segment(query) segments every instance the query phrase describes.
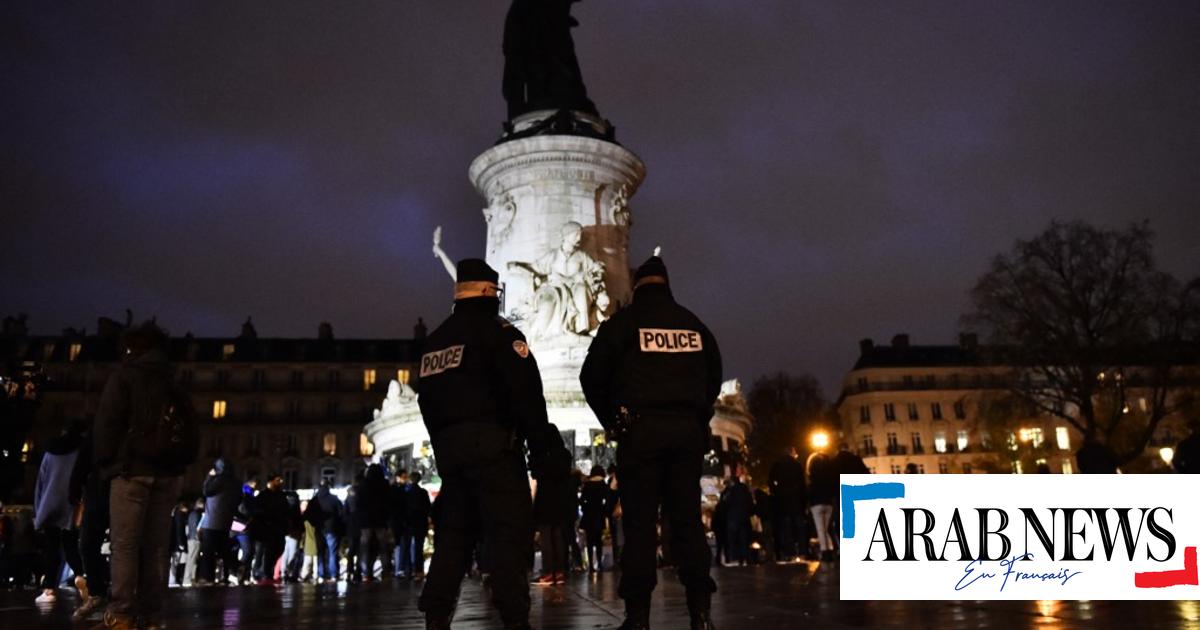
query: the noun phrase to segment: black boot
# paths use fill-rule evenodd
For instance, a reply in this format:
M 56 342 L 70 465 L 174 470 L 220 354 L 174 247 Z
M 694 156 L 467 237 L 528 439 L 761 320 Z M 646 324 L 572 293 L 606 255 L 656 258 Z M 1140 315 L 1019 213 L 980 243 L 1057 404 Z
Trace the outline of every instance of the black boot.
M 649 614 L 650 610 L 649 601 L 637 602 L 626 600 L 626 618 L 619 630 L 649 630 Z
M 428 614 L 426 616 L 426 630 L 451 630 L 451 620 L 449 616 L 444 616 Z
M 714 630 L 715 628 L 711 616 L 711 593 L 706 593 L 689 592 L 687 595 L 687 601 L 690 619 L 690 626 L 691 630 Z

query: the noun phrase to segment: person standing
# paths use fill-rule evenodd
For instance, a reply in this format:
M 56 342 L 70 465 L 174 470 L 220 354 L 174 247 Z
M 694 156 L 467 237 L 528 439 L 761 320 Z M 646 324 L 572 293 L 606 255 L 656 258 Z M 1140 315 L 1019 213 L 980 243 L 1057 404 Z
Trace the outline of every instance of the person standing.
M 702 524 L 699 480 L 710 437 L 709 423 L 722 381 L 721 356 L 715 339 L 701 320 L 673 299 L 665 263 L 655 255 L 642 264 L 635 273 L 633 302 L 601 324 L 585 359 L 580 378 L 587 402 L 617 445 L 617 457 L 626 544 L 622 556 L 619 592 L 626 605 L 625 629 L 648 628 L 650 596 L 656 584 L 655 525 L 660 505 L 670 531 L 671 558 L 687 591 L 687 600 L 692 629 L 711 629 L 710 599 L 717 587 L 709 575 L 710 554 Z
M 344 507 L 340 499 L 332 493 L 329 481 L 322 481 L 320 486 L 305 515 L 316 531 L 319 559 L 317 563 L 319 577 L 328 583 L 336 582 L 339 576 L 339 547 L 344 528 Z
M 622 519 L 622 511 L 620 506 L 618 477 L 616 465 L 610 465 L 608 471 L 608 482 L 609 492 L 606 498 L 606 505 L 605 509 L 607 517 L 611 543 L 613 561 L 614 565 L 620 562 L 620 554 L 623 543 L 623 533 L 621 525 Z
M 420 579 L 424 577 L 424 545 L 428 534 L 430 518 L 431 504 L 428 491 L 421 487 L 422 476 L 420 472 L 414 471 L 405 483 L 404 502 L 405 515 L 403 535 L 398 546 L 400 550 L 400 558 L 406 563 L 403 571 L 407 577 Z
M 203 518 L 205 502 L 202 498 L 196 500 L 188 517 L 186 528 L 186 550 L 182 586 L 191 586 L 195 583 L 200 549 L 200 524 Z
M 370 582 L 374 580 L 374 569 L 377 558 L 381 560 L 382 569 L 381 576 L 390 574 L 390 552 L 387 548 L 389 517 L 389 507 L 392 489 L 387 482 L 383 469 L 379 464 L 372 464 L 367 467 L 363 482 L 356 496 L 355 509 L 355 518 L 359 528 L 360 536 L 359 550 L 360 554 L 361 571 L 364 581 Z
M 82 599 L 86 601 L 89 596 L 79 551 L 76 515 L 79 497 L 72 497 L 72 481 L 82 445 L 82 429 L 72 423 L 50 440 L 41 461 L 34 493 L 34 528 L 41 536 L 43 547 L 41 592 L 35 600 L 38 604 L 54 602 L 64 559 L 71 568 Z
M 418 602 L 429 629 L 449 628 L 461 584 L 477 546 L 483 547 L 492 598 L 506 629 L 530 629 L 528 569 L 533 550 L 533 529 L 530 487 L 521 450 L 522 442 L 529 443 L 530 468 L 538 479 L 555 446 L 547 438 L 547 412 L 539 370 L 523 334 L 499 316 L 498 274 L 481 259 L 466 259 L 457 264 L 453 314 L 426 338 L 420 364 L 420 410 L 429 433 L 443 483 L 437 502 L 436 545 L 428 577 Z
M 746 566 L 750 558 L 751 520 L 754 504 L 752 495 L 749 489 L 735 473 L 729 480 L 720 500 L 725 503 L 725 512 L 726 550 L 731 561 L 742 566 Z
M 576 511 L 576 498 L 570 476 L 571 462 L 570 452 L 564 446 L 561 450 L 555 449 L 554 459 L 546 464 L 551 473 L 538 480 L 533 505 L 534 521 L 537 528 L 539 544 L 542 554 L 542 574 L 533 584 L 540 586 L 550 586 L 563 583 L 569 570 L 568 539 L 573 528 Z M 562 439 L 556 427 L 551 424 L 547 430 L 547 441 Z
M 187 543 L 187 524 L 190 513 L 190 509 L 187 500 L 181 498 L 172 510 L 170 530 L 170 545 L 168 579 L 169 585 L 182 586 L 184 564 L 186 559 Z
M 838 472 L 833 457 L 821 450 L 816 450 L 807 459 L 808 495 L 814 524 L 821 552 L 820 559 L 824 561 L 833 561 L 835 557 L 835 539 L 831 531 L 832 516 L 838 493 Z
M 204 511 L 199 526 L 200 554 L 197 569 L 197 584 L 206 585 L 215 583 L 217 560 L 223 560 L 225 574 L 232 573 L 237 561 L 229 538 L 235 514 L 242 499 L 241 486 L 230 463 L 226 460 L 217 458 L 201 486 L 204 497 Z
M 110 479 L 110 532 L 112 556 L 112 592 L 103 625 L 110 628 L 133 628 L 135 616 L 140 616 L 143 626 L 161 625 L 161 607 L 165 599 L 170 510 L 179 495 L 184 471 L 195 460 L 198 449 L 198 430 L 188 397 L 174 386 L 166 352 L 167 334 L 151 321 L 125 333 L 125 361 L 104 386 L 96 413 L 94 435 L 94 457 L 106 477 Z
M 102 546 L 109 527 L 109 504 L 110 482 L 94 464 L 94 445 L 93 434 L 85 435 L 79 458 L 76 463 L 72 484 L 79 486 L 82 499 L 82 513 L 79 538 L 79 550 L 89 597 L 82 600 L 80 605 L 73 614 L 73 619 L 80 621 L 103 609 L 109 589 L 110 577 L 109 562 L 102 553 Z
M 405 521 L 407 510 L 406 501 L 408 486 L 408 471 L 400 470 L 395 473 L 389 496 L 389 525 L 395 545 L 394 546 L 392 564 L 395 576 L 404 578 L 411 577 L 410 570 L 403 556 L 403 552 L 407 527 Z
M 598 465 L 591 469 L 589 478 L 584 484 L 580 492 L 579 503 L 581 516 L 580 525 L 585 535 L 585 547 L 589 572 L 598 572 L 602 570 L 603 548 L 603 534 L 607 515 L 605 506 L 608 493 L 608 487 L 604 479 L 604 469 Z
M 787 454 L 772 465 L 769 476 L 776 545 L 776 558 L 780 563 L 796 560 L 807 546 L 807 538 L 804 525 L 806 521 L 806 484 L 804 466 L 795 447 L 790 447 Z
M 275 568 L 285 548 L 285 540 L 290 523 L 290 509 L 287 498 L 283 491 L 283 477 L 276 474 L 270 477 L 264 490 L 254 497 L 252 504 L 252 520 L 255 544 L 254 553 L 254 573 L 253 577 L 260 586 L 275 584 Z

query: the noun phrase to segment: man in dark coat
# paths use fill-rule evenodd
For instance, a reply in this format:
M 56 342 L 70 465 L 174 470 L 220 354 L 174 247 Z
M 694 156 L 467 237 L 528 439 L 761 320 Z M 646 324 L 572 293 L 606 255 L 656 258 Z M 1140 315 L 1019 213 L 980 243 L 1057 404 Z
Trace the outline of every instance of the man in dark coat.
M 648 628 L 650 597 L 657 580 L 655 527 L 660 507 L 671 532 L 668 549 L 686 589 L 692 628 L 711 628 L 710 601 L 716 586 L 709 574 L 710 555 L 700 515 L 700 478 L 711 435 L 709 424 L 721 383 L 721 359 L 715 338 L 699 318 L 674 300 L 664 262 L 655 255 L 635 272 L 633 301 L 602 324 L 590 346 L 579 378 L 588 404 L 617 443 L 617 464 L 622 486 L 625 542 L 619 591 L 626 604 L 626 629 Z
M 754 508 L 753 496 L 749 489 L 735 474 L 730 479 L 720 498 L 725 504 L 724 512 L 727 550 L 731 561 L 744 566 L 750 561 L 751 518 Z
M 421 473 L 414 471 L 408 478 L 403 488 L 404 525 L 401 538 L 398 546 L 400 551 L 399 556 L 403 564 L 401 571 L 407 577 L 424 578 L 424 557 L 423 552 L 425 541 L 428 535 L 431 506 L 429 494 L 420 484 L 422 477 Z
M 105 624 L 114 628 L 132 628 L 135 617 L 140 615 L 146 625 L 159 625 L 162 604 L 166 597 L 170 513 L 180 493 L 183 474 L 198 452 L 198 435 L 188 400 L 173 387 L 166 351 L 168 335 L 150 321 L 124 334 L 125 362 L 109 379 L 101 395 L 95 418 L 94 458 L 101 471 L 110 481 L 111 599 L 105 614 Z M 158 448 L 158 439 L 172 426 L 180 426 L 179 451 L 167 452 Z
M 785 562 L 793 560 L 800 555 L 807 542 L 807 537 L 804 525 L 807 521 L 806 506 L 804 464 L 799 461 L 799 453 L 795 447 L 791 447 L 788 454 L 775 462 L 770 471 L 770 481 L 776 543 L 776 552 L 777 560 Z
M 589 572 L 598 572 L 602 570 L 603 548 L 603 534 L 607 515 L 606 508 L 609 489 L 604 477 L 604 469 L 599 466 L 592 466 L 588 480 L 584 483 L 579 496 L 580 518 L 580 527 L 584 531 L 586 539 L 585 547 Z
M 482 545 L 493 600 L 507 629 L 527 628 L 530 605 L 528 571 L 533 549 L 532 501 L 521 445 L 528 443 L 531 469 L 537 472 L 550 455 L 544 432 L 548 422 L 540 374 L 523 334 L 499 316 L 498 274 L 480 259 L 467 259 L 457 265 L 453 314 L 426 338 L 420 364 L 420 409 L 436 455 L 443 486 L 439 494 L 435 549 L 430 571 L 418 603 L 430 629 L 448 629 L 460 588 L 477 545 Z
M 251 504 L 255 543 L 254 578 L 260 585 L 274 584 L 274 573 L 275 567 L 285 548 L 285 538 L 292 522 L 292 509 L 283 490 L 283 478 L 279 475 L 272 475 L 267 483 L 266 488 L 257 494 Z
M 344 528 L 344 505 L 330 490 L 330 484 L 323 480 L 313 500 L 309 502 L 308 508 L 304 516 L 315 528 L 318 541 L 318 576 L 328 583 L 337 581 L 339 571 L 338 552 Z
M 556 449 L 554 459 L 546 464 L 552 473 L 538 479 L 534 501 L 534 522 L 537 528 L 539 543 L 542 554 L 542 574 L 535 583 L 540 586 L 549 586 L 565 582 L 565 577 L 569 569 L 569 551 L 568 538 L 573 537 L 576 508 L 576 495 L 572 479 L 569 474 L 572 463 L 570 452 L 564 447 L 560 450 Z M 552 424 L 547 426 L 547 441 L 562 440 L 557 428 Z
M 388 547 L 389 514 L 392 488 L 388 484 L 382 467 L 378 464 L 371 464 L 367 469 L 361 486 L 356 496 L 355 509 L 355 519 L 359 528 L 360 570 L 365 581 L 374 581 L 374 566 L 377 559 L 382 559 L 382 576 L 390 575 L 390 551 Z
M 838 472 L 833 456 L 819 450 L 810 455 L 807 465 L 807 474 L 809 481 L 808 495 L 814 524 L 821 550 L 821 559 L 827 561 L 835 560 L 836 539 L 831 526 L 833 516 L 838 496 Z

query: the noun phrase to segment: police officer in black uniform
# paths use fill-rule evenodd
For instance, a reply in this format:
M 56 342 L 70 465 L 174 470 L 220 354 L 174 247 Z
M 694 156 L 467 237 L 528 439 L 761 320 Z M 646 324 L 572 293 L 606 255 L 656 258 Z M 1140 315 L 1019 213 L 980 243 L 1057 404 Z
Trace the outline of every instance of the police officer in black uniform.
M 550 460 L 549 450 L 565 448 L 548 421 L 539 370 L 521 332 L 499 316 L 498 274 L 481 259 L 465 259 L 457 264 L 454 313 L 426 339 L 420 363 L 419 404 L 437 460 L 442 486 L 438 497 L 435 552 L 419 604 L 429 629 L 449 629 L 461 582 L 470 565 L 477 544 L 486 549 L 490 567 L 489 586 L 506 628 L 527 628 L 530 603 L 528 576 L 533 550 L 532 504 L 521 443 L 529 443 L 530 466 L 536 473 L 541 463 Z
M 639 630 L 648 628 L 650 597 L 656 583 L 656 524 L 660 506 L 670 531 L 668 543 L 685 589 L 693 629 L 711 630 L 710 603 L 715 584 L 708 573 L 711 558 L 701 521 L 700 480 L 703 456 L 709 447 L 709 423 L 721 384 L 721 359 L 715 338 L 698 318 L 673 299 L 664 262 L 655 255 L 636 270 L 633 302 L 601 325 L 591 345 L 581 373 L 581 381 L 588 404 L 617 443 L 617 461 L 626 544 L 622 553 L 619 593 L 626 603 L 626 619 L 622 629 Z

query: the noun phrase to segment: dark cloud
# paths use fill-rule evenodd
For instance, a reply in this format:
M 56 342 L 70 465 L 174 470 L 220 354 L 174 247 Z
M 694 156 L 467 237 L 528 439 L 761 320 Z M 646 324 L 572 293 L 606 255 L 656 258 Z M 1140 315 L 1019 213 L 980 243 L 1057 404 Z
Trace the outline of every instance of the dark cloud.
M 662 244 L 682 298 L 713 323 L 733 374 L 745 379 L 775 369 L 813 371 L 831 391 L 854 359 L 858 337 L 910 332 L 916 342 L 950 342 L 970 285 L 992 255 L 1057 218 L 1116 225 L 1149 217 L 1157 229 L 1160 261 L 1181 276 L 1197 273 L 1200 152 L 1200 10 L 1195 3 L 745 3 L 658 0 L 634 3 L 581 2 L 576 40 L 590 93 L 626 145 L 646 160 L 650 177 L 634 199 L 633 259 Z M 483 246 L 482 202 L 466 179 L 467 164 L 496 139 L 504 107 L 499 91 L 504 2 L 153 3 L 76 6 L 13 2 L 0 9 L 0 199 L 3 209 L 0 255 L 6 277 L 0 311 L 29 311 L 36 331 L 50 332 L 131 306 L 140 315 L 155 313 L 176 332 L 231 335 L 248 313 L 265 335 L 309 335 L 327 318 L 341 335 L 406 336 L 418 314 L 435 321 L 447 310 L 448 285 L 428 246 L 432 228 L 442 223 L 451 255 L 479 254 Z

